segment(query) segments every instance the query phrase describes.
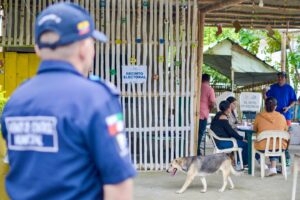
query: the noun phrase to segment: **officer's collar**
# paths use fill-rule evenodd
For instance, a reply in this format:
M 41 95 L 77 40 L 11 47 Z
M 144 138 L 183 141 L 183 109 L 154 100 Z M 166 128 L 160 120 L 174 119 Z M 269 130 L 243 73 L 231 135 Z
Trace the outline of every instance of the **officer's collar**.
M 77 75 L 82 76 L 74 67 L 73 65 L 68 62 L 64 61 L 52 60 L 43 60 L 40 65 L 38 70 L 38 74 L 47 72 L 58 71 L 62 71 L 72 73 Z

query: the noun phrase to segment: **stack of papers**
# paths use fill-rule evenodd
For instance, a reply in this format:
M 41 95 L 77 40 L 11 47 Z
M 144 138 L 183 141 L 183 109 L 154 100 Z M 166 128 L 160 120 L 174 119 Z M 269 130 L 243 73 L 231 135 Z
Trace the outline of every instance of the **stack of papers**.
M 237 125 L 237 128 L 241 130 L 251 130 L 254 128 L 251 126 Z

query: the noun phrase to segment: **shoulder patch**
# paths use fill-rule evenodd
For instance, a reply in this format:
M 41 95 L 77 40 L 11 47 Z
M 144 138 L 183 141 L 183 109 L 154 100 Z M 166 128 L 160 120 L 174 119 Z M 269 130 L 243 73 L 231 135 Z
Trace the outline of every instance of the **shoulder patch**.
M 119 133 L 123 132 L 125 127 L 124 124 L 123 117 L 122 113 L 118 113 L 111 115 L 105 118 L 108 129 L 109 134 L 112 136 L 114 136 L 118 134 Z
M 109 82 L 104 80 L 99 77 L 94 75 L 90 75 L 89 77 L 89 81 L 90 80 L 99 84 L 106 88 L 109 92 L 113 95 L 119 96 L 120 94 L 120 92 L 115 85 Z

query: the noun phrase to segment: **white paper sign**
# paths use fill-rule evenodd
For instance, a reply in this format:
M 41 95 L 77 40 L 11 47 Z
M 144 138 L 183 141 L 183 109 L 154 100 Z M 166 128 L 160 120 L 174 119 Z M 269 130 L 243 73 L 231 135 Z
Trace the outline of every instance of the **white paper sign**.
M 147 66 L 145 65 L 135 65 L 131 66 L 122 66 L 122 79 L 123 83 L 145 83 L 147 79 Z
M 261 93 L 247 92 L 242 92 L 240 95 L 240 110 L 243 111 L 251 111 L 260 112 L 262 101 L 262 97 Z

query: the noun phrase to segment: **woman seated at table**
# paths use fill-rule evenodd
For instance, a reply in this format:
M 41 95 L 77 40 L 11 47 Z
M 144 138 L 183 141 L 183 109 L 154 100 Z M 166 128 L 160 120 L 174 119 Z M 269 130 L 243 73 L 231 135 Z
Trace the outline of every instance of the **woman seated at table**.
M 223 101 L 219 104 L 219 106 L 220 112 L 218 112 L 212 121 L 210 129 L 218 136 L 222 138 L 235 138 L 239 147 L 242 148 L 242 156 L 244 165 L 248 165 L 248 153 L 247 142 L 233 129 L 229 123 L 228 118 L 229 115 L 231 111 L 230 106 L 230 102 L 229 103 L 227 100 Z M 217 145 L 219 149 L 224 149 L 233 147 L 233 143 L 230 141 L 222 141 L 216 140 L 216 145 Z
M 228 118 L 229 124 L 233 127 L 231 128 L 237 129 L 238 121 L 236 113 L 237 101 L 235 97 L 231 96 L 226 99 L 230 104 L 230 112 L 228 116 Z
M 276 99 L 272 97 L 268 97 L 265 101 L 265 111 L 258 114 L 254 122 L 253 129 L 257 134 L 258 136 L 262 131 L 269 130 L 278 130 L 287 131 L 288 129 L 284 116 L 275 110 L 277 105 L 277 101 Z M 267 175 L 270 176 L 277 174 L 276 165 L 276 161 L 280 158 L 278 157 L 271 157 L 270 156 L 271 166 Z M 259 150 L 263 152 L 265 149 L 266 144 L 266 140 L 262 140 L 262 141 L 254 143 L 255 149 Z M 282 148 L 285 149 L 287 148 L 287 141 L 283 140 L 282 144 Z M 270 145 L 273 143 L 271 140 Z M 277 146 L 279 146 L 278 142 L 277 141 Z

